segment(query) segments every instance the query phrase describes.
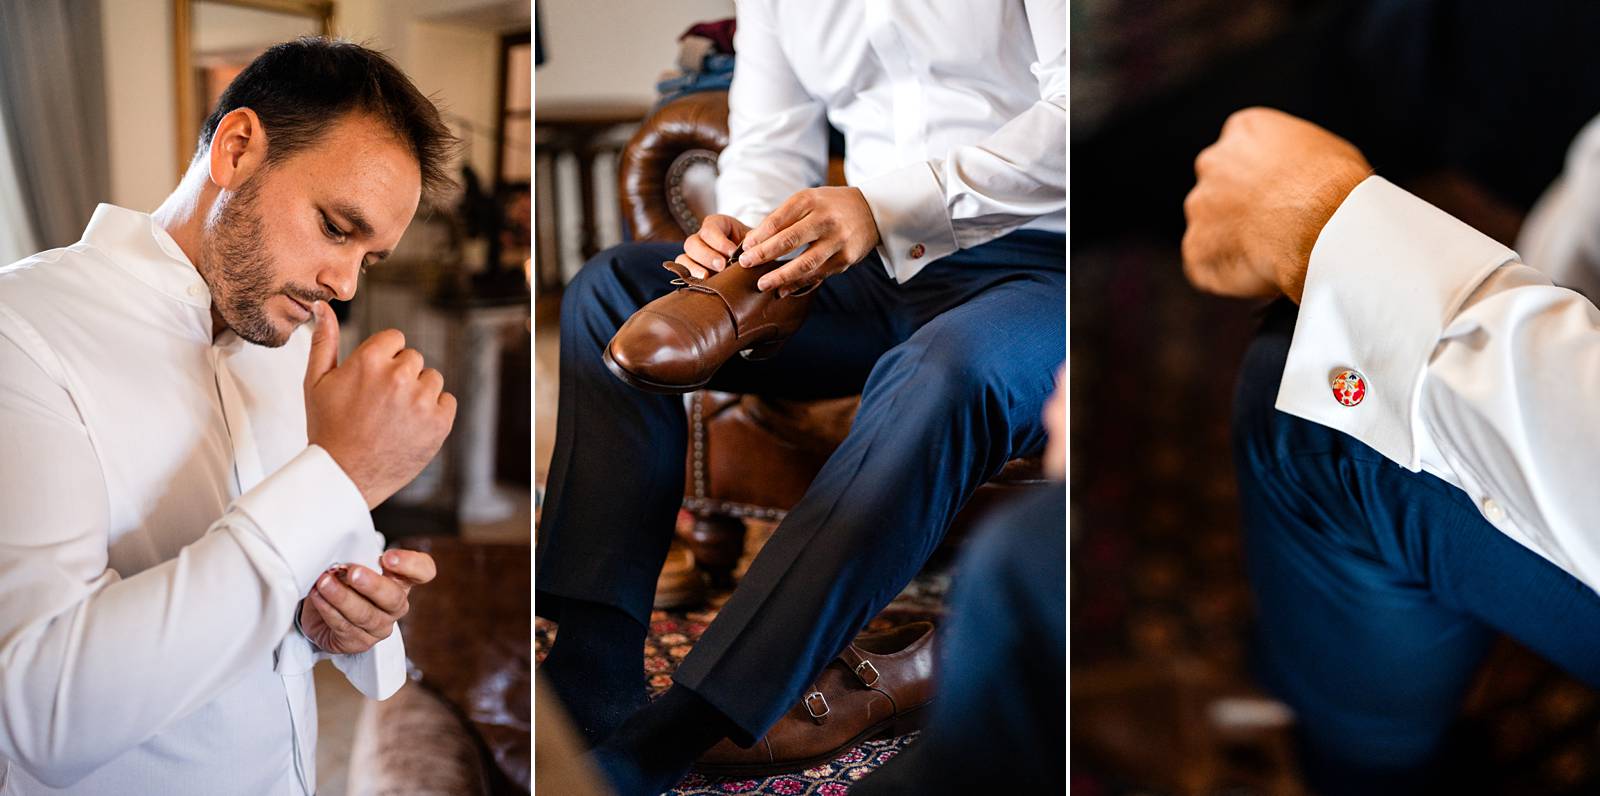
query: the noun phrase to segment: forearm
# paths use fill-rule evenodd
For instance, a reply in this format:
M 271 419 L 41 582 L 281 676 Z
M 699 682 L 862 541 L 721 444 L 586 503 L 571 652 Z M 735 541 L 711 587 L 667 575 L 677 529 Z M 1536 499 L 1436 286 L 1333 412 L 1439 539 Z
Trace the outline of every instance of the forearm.
M 43 781 L 65 783 L 81 777 L 213 699 L 250 670 L 271 666 L 273 652 L 292 625 L 294 606 L 324 566 L 349 556 L 375 556 L 377 543 L 358 492 L 348 483 L 342 500 L 327 503 L 330 479 L 342 477 L 326 454 L 312 449 L 243 497 L 199 539 L 169 560 L 124 579 L 105 566 L 106 542 L 103 527 L 66 517 L 78 531 L 41 535 L 38 528 L 5 527 L 0 556 L 0 755 L 19 763 Z
M 1031 68 L 1038 82 L 1038 99 L 981 141 L 953 148 L 944 157 L 905 166 L 862 182 L 860 188 L 871 209 L 881 237 L 878 253 L 900 282 L 910 278 L 926 264 L 957 251 L 986 243 L 1041 217 L 1064 215 L 1066 205 L 1067 77 L 1063 9 L 1060 3 L 1032 2 L 1026 5 L 1035 60 Z
M 1513 252 L 1380 179 L 1372 177 L 1352 192 L 1318 236 L 1306 277 L 1306 289 L 1278 400 L 1278 409 L 1349 433 L 1405 468 L 1436 473 L 1471 495 L 1489 521 L 1593 585 L 1600 584 L 1600 550 L 1592 524 L 1600 499 L 1588 480 L 1600 461 L 1600 314 L 1583 296 L 1552 285 L 1547 277 L 1517 261 Z M 1355 369 L 1366 377 L 1366 395 L 1357 405 L 1345 406 L 1329 392 L 1328 375 L 1344 369 Z

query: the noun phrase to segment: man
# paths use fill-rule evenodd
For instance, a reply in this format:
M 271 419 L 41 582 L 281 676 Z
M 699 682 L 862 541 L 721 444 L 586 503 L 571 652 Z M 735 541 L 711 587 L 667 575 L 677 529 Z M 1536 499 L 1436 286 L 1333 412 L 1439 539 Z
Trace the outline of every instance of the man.
M 789 3 L 754 0 L 738 4 L 737 65 L 730 93 L 730 143 L 719 159 L 718 209 L 684 245 L 637 244 L 606 251 L 585 266 L 563 296 L 558 431 L 536 554 L 536 612 L 560 624 L 542 671 L 595 751 L 595 760 L 621 793 L 658 793 L 674 784 L 701 753 L 725 736 L 749 747 L 793 707 L 819 672 L 918 571 L 969 494 L 1013 457 L 1040 451 L 1046 438 L 1039 414 L 1064 353 L 1065 11 L 1063 2 L 934 2 L 903 11 L 857 2 Z M 808 319 L 773 358 L 761 362 L 733 358 L 711 381 L 712 388 L 793 398 L 862 395 L 851 432 L 771 538 L 660 698 L 646 707 L 640 654 L 655 586 L 681 499 L 687 424 L 680 398 L 635 390 L 608 372 L 601 355 L 612 335 L 639 307 L 673 289 L 661 262 L 674 259 L 696 279 L 723 268 L 760 265 L 803 245 L 806 252 L 761 278 L 759 288 L 785 295 L 816 286 Z M 847 187 L 822 188 L 829 122 L 845 135 Z M 727 261 L 739 243 L 746 251 L 737 266 Z
M 1600 313 L 1590 301 L 1520 261 L 1516 253 L 1376 176 L 1353 145 L 1305 121 L 1258 107 L 1230 116 L 1219 141 L 1196 158 L 1197 184 L 1184 204 L 1190 226 L 1182 244 L 1186 272 L 1197 287 L 1227 296 L 1288 296 L 1272 309 L 1243 366 L 1236 404 L 1235 437 L 1251 579 L 1259 601 L 1259 667 L 1267 685 L 1296 710 L 1311 785 L 1325 793 L 1413 793 L 1447 774 L 1433 766 L 1445 732 L 1495 634 L 1503 631 L 1590 684 L 1600 685 L 1600 541 L 1593 528 L 1600 502 L 1593 480 L 1600 453 Z M 1564 280 L 1576 265 L 1593 266 L 1600 138 L 1592 124 L 1573 147 L 1565 177 L 1549 191 L 1523 229 L 1524 249 L 1547 259 L 1530 261 Z
M 233 81 L 204 125 L 197 152 L 180 184 L 153 215 L 101 204 L 79 244 L 33 256 L 0 271 L 0 744 L 3 793 L 314 793 L 316 722 L 311 666 L 328 655 L 366 695 L 384 699 L 404 681 L 404 653 L 393 623 L 406 612 L 408 590 L 435 574 L 427 555 L 382 549 L 367 512 L 413 478 L 439 448 L 453 421 L 455 401 L 394 329 L 375 335 L 338 363 L 339 328 L 326 300 L 352 298 L 360 269 L 388 254 L 410 221 L 422 191 L 438 187 L 450 138 L 431 103 L 382 55 L 345 42 L 304 39 L 267 50 Z

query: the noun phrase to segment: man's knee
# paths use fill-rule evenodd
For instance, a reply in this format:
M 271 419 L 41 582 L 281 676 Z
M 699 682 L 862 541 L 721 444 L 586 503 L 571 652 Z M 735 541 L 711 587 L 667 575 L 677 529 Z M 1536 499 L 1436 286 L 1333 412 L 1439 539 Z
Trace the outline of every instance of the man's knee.
M 875 367 L 866 392 L 895 392 L 898 406 L 918 406 L 927 411 L 964 413 L 1005 410 L 1010 402 L 1010 396 L 1027 396 L 1035 400 L 1041 410 L 1053 376 L 1052 365 L 1041 365 L 1037 374 L 1026 373 L 1013 361 L 997 355 L 992 348 L 953 336 L 923 337 L 919 335 L 889 351 Z
M 648 242 L 631 242 L 617 245 L 598 253 L 587 261 L 564 289 L 561 301 L 561 317 L 564 323 L 581 319 L 597 310 L 610 317 L 622 312 L 624 317 L 646 301 L 648 296 L 670 282 L 671 274 L 660 267 L 661 262 L 674 256 L 677 250 L 673 245 Z

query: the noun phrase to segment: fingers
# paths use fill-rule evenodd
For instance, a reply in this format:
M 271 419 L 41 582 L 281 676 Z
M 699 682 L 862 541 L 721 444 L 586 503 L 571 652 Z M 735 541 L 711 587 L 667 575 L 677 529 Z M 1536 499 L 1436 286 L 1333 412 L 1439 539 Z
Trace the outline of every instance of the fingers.
M 393 617 L 384 612 L 339 578 L 334 572 L 330 571 L 320 577 L 311 597 L 326 602 L 334 612 L 351 625 L 376 638 L 385 638 L 392 630 Z M 358 570 L 351 566 L 345 572 L 353 574 Z M 366 570 L 370 576 L 372 570 Z
M 394 356 L 398 371 L 403 377 L 415 380 L 419 379 L 424 367 L 424 359 L 421 353 L 413 349 L 404 349 Z
M 686 253 L 675 257 L 674 262 L 688 271 L 690 277 L 697 279 L 703 279 L 709 276 L 709 271 L 691 258 Z
M 807 192 L 801 192 L 792 196 L 770 214 L 744 238 L 745 250 L 739 261 L 741 265 L 748 267 L 764 263 L 815 239 L 814 228 L 802 226 L 813 205 Z
M 698 232 L 698 237 L 707 246 L 725 258 L 731 255 L 739 243 L 728 234 L 733 226 L 731 218 L 723 216 L 708 218 L 701 226 Z
M 785 297 L 820 281 L 830 275 L 846 270 L 851 264 L 837 252 L 818 251 L 813 247 L 799 257 L 761 277 L 757 284 L 759 290 L 777 290 L 780 297 Z
M 444 379 L 441 373 L 436 369 L 426 368 L 419 373 L 418 380 L 422 386 L 424 396 L 437 402 L 438 397 L 443 390 Z
M 385 552 L 382 558 L 382 565 L 387 576 L 402 578 L 412 584 L 420 585 L 432 581 L 436 575 L 436 564 L 428 554 L 412 550 L 396 549 Z
M 351 622 L 325 598 L 319 593 L 313 590 L 307 600 L 339 642 L 342 648 L 351 649 L 365 649 L 375 645 L 380 639 L 362 629 Z
M 407 602 L 408 584 L 391 577 L 386 577 L 371 569 L 357 565 L 351 565 L 347 570 L 346 581 L 351 589 L 384 614 L 386 620 L 392 621 L 404 615 L 408 607 Z
M 816 241 L 821 237 L 823 225 L 811 217 L 807 217 L 792 225 L 777 232 L 772 237 L 752 249 L 747 249 L 740 259 L 739 263 L 747 268 L 767 263 L 786 253 Z
M 735 237 L 744 238 L 743 226 L 737 219 L 723 215 L 713 215 L 705 218 L 696 232 L 685 240 L 683 254 L 674 261 L 688 270 L 693 278 L 704 279 L 712 273 L 724 270 L 728 264 L 728 258 L 738 246 Z
M 318 301 L 313 304 L 313 311 L 316 321 L 313 333 L 305 380 L 305 384 L 308 389 L 313 386 L 329 371 L 336 367 L 340 337 L 338 320 L 326 302 Z
M 392 359 L 405 348 L 405 337 L 398 329 L 386 329 L 372 335 L 362 342 L 353 355 L 371 357 L 379 361 Z
M 706 244 L 698 234 L 685 239 L 685 253 L 676 260 L 689 268 L 696 278 L 704 278 L 708 271 L 721 271 L 726 265 L 725 258 Z

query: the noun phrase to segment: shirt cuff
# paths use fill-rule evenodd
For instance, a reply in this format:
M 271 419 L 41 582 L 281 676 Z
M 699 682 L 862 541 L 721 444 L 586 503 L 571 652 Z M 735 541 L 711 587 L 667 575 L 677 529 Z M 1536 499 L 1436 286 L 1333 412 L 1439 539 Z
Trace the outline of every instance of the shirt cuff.
M 1413 472 L 1420 469 L 1417 412 L 1427 364 L 1446 326 L 1472 291 L 1494 270 L 1516 258 L 1515 252 L 1380 177 L 1371 176 L 1354 189 L 1323 228 L 1311 253 L 1302 302 L 1275 406 L 1281 411 L 1347 433 Z M 1343 404 L 1333 393 L 1332 378 L 1347 369 L 1363 376 L 1365 394 L 1354 406 Z
M 404 643 L 400 629 L 397 625 L 391 634 L 364 652 L 353 654 L 336 654 L 331 656 L 334 664 L 354 687 L 369 698 L 383 700 L 393 695 L 406 682 L 407 674 Z
M 941 185 L 930 164 L 920 161 L 863 181 L 858 187 L 871 209 L 880 237 L 877 251 L 891 277 L 904 284 L 928 264 L 956 252 L 959 248 Z
M 335 563 L 376 561 L 382 546 L 361 492 L 326 451 L 319 446 L 311 445 L 234 502 L 233 509 L 243 513 L 285 562 L 293 576 L 299 596 L 308 593 L 320 574 Z

